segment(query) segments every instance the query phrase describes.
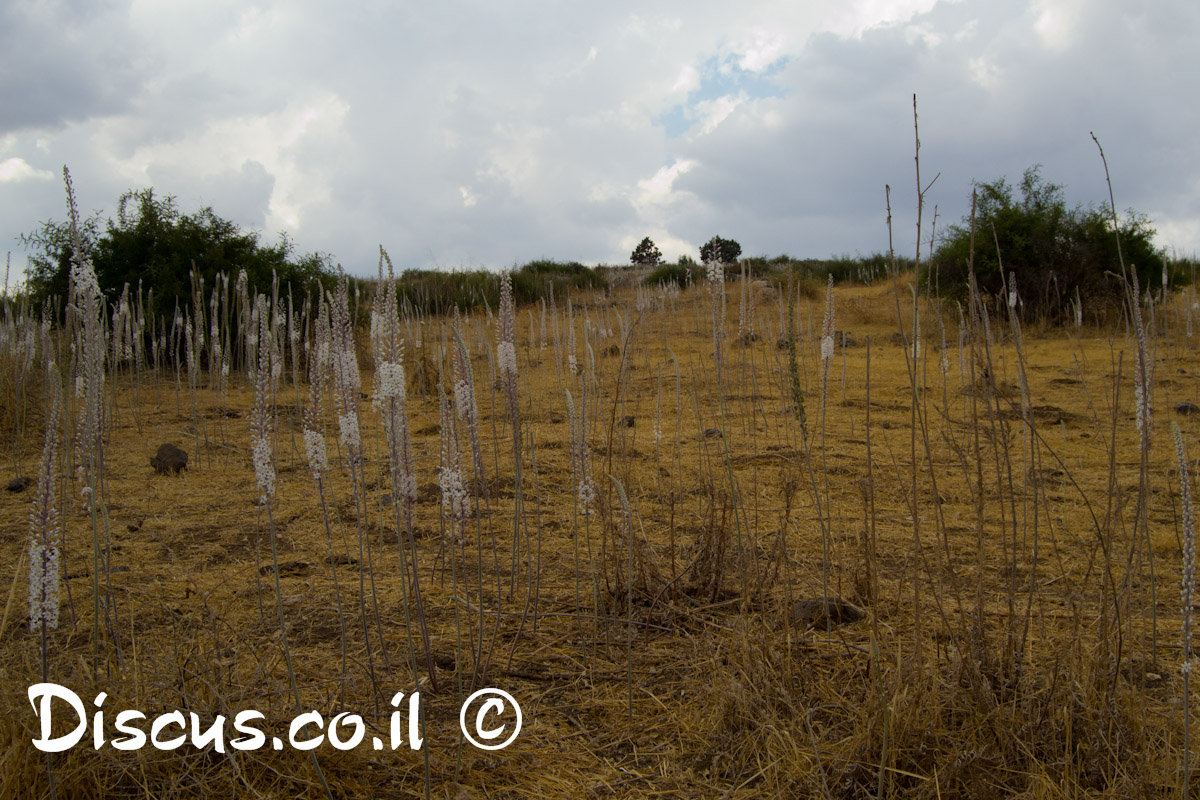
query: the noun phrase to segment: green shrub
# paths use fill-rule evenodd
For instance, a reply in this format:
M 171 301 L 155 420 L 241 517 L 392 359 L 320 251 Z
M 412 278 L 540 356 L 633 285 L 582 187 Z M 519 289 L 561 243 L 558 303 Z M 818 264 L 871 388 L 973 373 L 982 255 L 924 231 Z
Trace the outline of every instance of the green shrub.
M 192 307 L 192 271 L 204 280 L 206 291 L 213 287 L 217 273 L 223 273 L 233 281 L 241 270 L 246 271 L 250 291 L 269 291 L 274 279 L 299 290 L 319 284 L 332 288 L 334 276 L 328 256 L 317 254 L 295 257 L 291 241 L 284 235 L 275 245 L 262 245 L 257 234 L 244 232 L 206 207 L 191 215 L 181 214 L 172 196 L 157 196 L 152 189 L 125 192 L 119 200 L 117 220 L 110 219 L 102 226 L 96 215 L 81 222 L 81 235 L 88 248 L 102 293 L 109 303 L 115 303 L 126 285 L 154 290 L 154 303 L 146 312 L 160 316 L 173 314 L 175 309 Z M 46 221 L 38 231 L 19 237 L 31 256 L 28 283 L 32 299 L 39 305 L 50 296 L 66 297 L 72 251 L 69 223 Z
M 877 253 L 868 256 L 843 254 L 825 259 L 796 259 L 789 256 L 778 256 L 766 262 L 770 270 L 762 275 L 781 287 L 792 277 L 810 280 L 823 288 L 829 275 L 833 275 L 835 283 L 854 283 L 868 285 L 891 274 L 892 260 L 887 254 Z M 910 271 L 915 267 L 913 258 L 896 257 L 895 266 L 898 272 Z
M 926 266 L 922 279 L 936 292 L 961 299 L 967 296 L 971 257 L 979 290 L 992 296 L 1004 295 L 1013 273 L 1025 314 L 1048 323 L 1059 323 L 1073 316 L 1073 304 L 1077 295 L 1090 316 L 1105 317 L 1118 312 L 1124 302 L 1125 289 L 1112 216 L 1106 208 L 1094 206 L 1067 208 L 1059 185 L 1043 181 L 1036 166 L 1026 170 L 1019 185 L 1020 200 L 1004 178 L 975 185 L 977 195 L 974 251 L 972 255 L 970 218 L 951 228 Z M 1161 287 L 1163 271 L 1167 264 L 1164 253 L 1152 247 L 1153 228 L 1144 216 L 1130 211 L 1120 222 L 1120 246 L 1126 266 L 1136 271 L 1142 290 Z
M 397 284 L 397 295 L 402 305 L 425 314 L 437 315 L 450 313 L 455 307 L 465 311 L 486 304 L 494 308 L 499 304 L 499 281 L 494 274 L 483 270 L 463 271 L 413 270 L 403 271 Z
M 682 260 L 679 264 L 666 264 L 659 267 L 644 278 L 644 285 L 655 286 L 662 285 L 674 281 L 679 287 L 683 288 L 689 285 L 692 279 L 692 269 L 694 269 L 694 262 L 691 270 Z
M 598 271 L 576 262 L 558 262 L 547 260 L 536 260 L 528 263 L 513 273 L 513 287 L 514 299 L 519 303 L 532 303 L 544 298 L 549 300 L 551 296 L 562 297 L 571 289 L 588 290 L 606 288 L 607 282 Z

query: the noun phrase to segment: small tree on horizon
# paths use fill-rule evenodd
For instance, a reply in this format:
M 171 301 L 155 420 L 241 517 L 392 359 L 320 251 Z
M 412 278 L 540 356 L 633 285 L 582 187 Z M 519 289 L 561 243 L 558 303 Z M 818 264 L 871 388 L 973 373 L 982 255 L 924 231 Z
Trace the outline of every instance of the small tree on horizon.
M 634 265 L 656 266 L 662 263 L 662 254 L 660 250 L 649 237 L 645 237 L 641 242 L 634 250 L 631 255 L 631 263 Z
M 707 264 L 715 262 L 722 264 L 736 264 L 743 250 L 738 242 L 718 236 L 714 236 L 699 249 L 702 263 Z

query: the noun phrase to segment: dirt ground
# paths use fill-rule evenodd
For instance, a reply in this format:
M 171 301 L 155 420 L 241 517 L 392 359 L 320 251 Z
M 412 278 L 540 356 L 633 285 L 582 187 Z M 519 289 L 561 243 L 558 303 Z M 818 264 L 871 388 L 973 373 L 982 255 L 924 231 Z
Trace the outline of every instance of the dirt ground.
M 403 504 L 395 505 L 364 344 L 362 419 L 366 451 L 360 513 L 331 414 L 325 417 L 331 471 L 322 500 L 305 459 L 300 417 L 309 391 L 285 375 L 273 403 L 277 495 L 260 505 L 250 450 L 251 390 L 242 375 L 222 394 L 204 373 L 194 401 L 185 376 L 120 373 L 111 379 L 99 550 L 112 546 L 107 569 L 95 570 L 92 521 L 66 468 L 58 481 L 64 540 L 60 625 L 48 638 L 47 679 L 73 690 L 93 714 L 95 695 L 107 692 L 104 747 L 85 739 L 49 761 L 32 744 L 40 729 L 26 690 L 42 679 L 41 639 L 26 624 L 30 492 L 0 492 L 0 578 L 12 582 L 0 632 L 0 796 L 25 797 L 58 797 L 325 797 L 367 797 L 939 797 L 1178 796 L 1183 754 L 1181 559 L 1184 526 L 1172 422 L 1180 425 L 1189 459 L 1200 454 L 1199 417 L 1175 406 L 1200 399 L 1200 367 L 1174 304 L 1161 309 L 1155 338 L 1150 442 L 1143 466 L 1133 388 L 1135 342 L 1122 331 L 1057 330 L 1015 332 L 1003 315 L 960 337 L 958 310 L 921 305 L 919 347 L 912 347 L 912 294 L 888 284 L 835 289 L 835 350 L 821 361 L 823 290 L 795 308 L 797 393 L 782 332 L 789 311 L 768 288 L 753 288 L 752 333 L 740 324 L 738 284 L 730 284 L 718 371 L 708 291 L 694 287 L 677 298 L 591 295 L 574 309 L 579 376 L 566 363 L 565 309 L 521 308 L 516 315 L 522 464 L 519 504 L 511 426 L 494 373 L 494 322 L 476 314 L 463 327 L 476 382 L 485 503 L 465 430 L 456 431 L 478 507 L 460 533 L 450 531 L 438 488 L 443 447 L 437 378 L 454 344 L 446 318 L 408 323 L 408 415 L 419 488 L 411 526 L 429 642 L 428 658 L 416 623 Z M 360 714 L 366 731 L 361 746 L 240 750 L 112 748 L 118 711 L 196 713 L 204 724 L 254 708 L 266 735 L 284 738 L 297 711 L 288 671 L 289 654 L 303 711 Z M 488 752 L 463 741 L 458 710 L 474 688 L 500 687 L 520 703 L 524 727 L 509 748 Z M 577 413 L 587 399 L 586 437 L 597 496 L 590 515 L 580 515 L 567 394 Z M 425 749 L 391 748 L 391 729 L 397 692 L 422 692 Z M 27 417 L 20 473 L 34 475 L 46 412 L 34 404 Z M 156 474 L 148 460 L 167 441 L 191 456 L 181 475 Z M 840 599 L 862 614 L 820 614 L 822 596 Z M 97 586 L 105 609 L 98 639 L 93 626 Z M 7 448 L 4 478 L 19 474 Z

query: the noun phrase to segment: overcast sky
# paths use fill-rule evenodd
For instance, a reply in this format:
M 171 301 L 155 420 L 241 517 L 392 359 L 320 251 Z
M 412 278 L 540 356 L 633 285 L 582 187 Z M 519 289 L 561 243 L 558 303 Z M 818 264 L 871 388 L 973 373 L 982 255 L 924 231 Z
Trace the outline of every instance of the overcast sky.
M 941 226 L 967 214 L 972 180 L 1019 179 L 1023 169 L 1040 162 L 1045 178 L 1064 185 L 1071 205 L 1108 198 L 1093 130 L 1106 148 L 1118 207 L 1149 214 L 1163 244 L 1190 256 L 1200 250 L 1200 6 L 1195 0 L 1131 3 L 1121 0 L 1024 2 L 897 0 L 648 3 L 531 1 L 443 3 L 192 0 L 9 0 L 0 6 L 0 247 L 25 263 L 16 235 L 66 215 L 61 167 L 69 165 L 82 210 L 112 215 L 123 190 L 147 187 L 173 195 L 187 214 L 205 206 L 272 241 L 285 230 L 301 252 L 324 251 L 356 275 L 374 271 L 381 243 L 399 267 L 507 267 L 538 258 L 621 264 L 648 234 L 672 260 L 717 234 L 740 241 L 745 255 L 813 257 L 876 252 L 888 246 L 884 186 L 891 184 L 896 247 L 911 256 L 916 222 L 912 96 L 918 94 L 923 181 L 941 175 L 927 194 L 927 224 L 936 203 Z

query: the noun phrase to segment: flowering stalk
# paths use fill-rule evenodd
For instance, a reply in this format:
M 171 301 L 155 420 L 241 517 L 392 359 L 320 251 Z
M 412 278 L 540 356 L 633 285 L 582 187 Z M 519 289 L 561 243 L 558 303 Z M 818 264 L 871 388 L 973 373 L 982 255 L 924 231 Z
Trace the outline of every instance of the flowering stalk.
M 470 500 L 462 471 L 462 456 L 458 441 L 456 425 L 450 402 L 444 392 L 439 393 L 441 467 L 439 469 L 439 483 L 443 511 L 450 523 L 450 538 L 453 543 L 460 544 L 465 540 L 465 522 L 471 513 Z
M 47 399 L 49 416 L 47 422 L 44 445 L 33 504 L 30 513 L 29 595 L 30 630 L 40 633 L 40 652 L 43 684 L 49 681 L 48 654 L 49 629 L 57 629 L 59 610 L 60 557 L 58 530 L 58 517 L 54 503 L 56 488 L 56 456 L 59 440 L 59 424 L 62 401 L 61 383 L 53 360 L 49 355 L 46 360 L 46 383 L 50 393 Z M 51 797 L 55 796 L 55 779 L 52 753 L 46 752 L 46 761 Z
M 344 701 L 344 680 L 348 670 L 348 645 L 343 606 L 337 572 L 337 561 L 334 555 L 329 511 L 325 493 L 326 478 L 329 468 L 325 439 L 319 427 L 322 411 L 321 397 L 324 385 L 324 372 L 322 363 L 314 357 L 308 361 L 309 375 L 310 403 L 303 413 L 303 436 L 306 456 L 319 496 L 327 539 L 327 546 L 337 605 L 338 620 L 341 630 L 342 660 L 342 697 Z
M 1188 465 L 1182 435 L 1177 424 L 1172 423 L 1179 468 L 1182 512 L 1183 516 L 1183 554 L 1181 596 L 1183 618 L 1182 643 L 1183 649 L 1183 660 L 1181 668 L 1183 680 L 1184 730 L 1184 761 L 1182 770 L 1184 777 L 1184 797 L 1189 797 L 1190 761 L 1190 693 L 1189 680 L 1193 665 L 1191 646 L 1191 631 L 1195 590 L 1195 534 Z
M 826 303 L 822 326 L 821 353 L 821 399 L 820 406 L 821 416 L 820 423 L 822 471 L 824 477 L 825 513 L 821 514 L 819 498 L 816 503 L 821 521 L 822 537 L 822 586 L 823 596 L 829 597 L 829 577 L 831 536 L 830 531 L 831 520 L 827 517 L 830 507 L 830 493 L 828 475 L 826 464 L 826 424 L 829 374 L 835 349 L 834 333 L 835 329 L 835 313 L 833 283 L 833 276 L 830 272 L 827 281 Z M 817 489 L 814 484 L 814 497 Z
M 271 418 L 268 407 L 271 395 L 272 332 L 267 297 L 258 294 L 254 314 L 257 319 L 257 357 L 254 363 L 253 376 L 255 400 L 251 416 L 252 453 L 257 487 L 260 493 L 260 501 L 267 513 L 277 611 L 280 627 L 280 638 L 297 715 L 303 711 L 290 650 L 279 573 L 277 538 L 273 523 L 271 499 L 275 492 L 276 474 L 272 460 L 271 443 Z M 328 797 L 332 797 L 322 769 L 314 753 L 310 753 L 310 760 Z
M 472 488 L 477 508 L 481 499 L 488 525 L 488 535 L 491 542 L 496 579 L 496 621 L 487 654 L 483 652 L 484 642 L 482 632 L 486 624 L 483 591 L 483 537 L 479 534 L 477 517 L 477 576 L 480 594 L 479 605 L 479 623 L 481 635 L 475 659 L 475 673 L 472 677 L 472 685 L 480 674 L 486 674 L 499 629 L 502 590 L 497 545 L 491 521 L 490 506 L 490 496 L 484 469 L 482 450 L 478 430 L 478 412 L 475 397 L 474 380 L 468 351 L 460 329 L 460 319 L 456 310 L 452 330 L 455 340 L 455 346 L 452 350 L 452 366 L 454 378 L 454 389 L 453 403 L 456 415 L 465 425 L 472 451 L 473 473 Z
M 514 470 L 514 508 L 512 562 L 510 596 L 515 591 L 520 561 L 521 539 L 521 522 L 523 514 L 523 493 L 521 447 L 522 438 L 517 383 L 517 367 L 515 347 L 515 305 L 513 296 L 511 272 L 506 271 L 501 275 L 500 288 L 500 305 L 497 321 L 497 342 L 496 353 L 497 369 L 512 429 L 512 439 Z
M 252 451 L 257 486 L 260 492 L 259 502 L 266 505 L 274 493 L 276 474 L 272 461 L 271 444 L 271 419 L 269 411 L 270 391 L 270 342 L 269 315 L 266 296 L 258 295 L 255 312 L 259 332 L 258 336 L 256 365 L 254 373 L 254 405 L 251 417 Z
M 400 336 L 396 290 L 393 265 L 385 250 L 380 247 L 380 281 L 383 291 L 372 311 L 373 346 L 376 365 L 376 388 L 374 404 L 382 419 L 392 483 L 393 509 L 395 513 L 399 539 L 399 504 L 403 504 L 413 600 L 424 647 L 427 673 L 434 691 L 438 688 L 420 587 L 417 565 L 417 552 L 413 530 L 413 509 L 418 495 L 412 461 L 410 433 L 407 422 L 405 372 L 403 366 L 403 342 Z M 416 649 L 411 637 L 411 620 L 405 619 L 408 624 L 410 657 L 415 680 L 416 676 Z M 387 281 L 382 280 L 382 266 L 385 260 L 388 266 Z M 402 545 L 400 552 L 403 571 L 405 557 Z M 406 591 L 405 615 L 409 614 Z
M 568 328 L 567 347 L 567 356 L 569 371 L 572 376 L 577 375 L 579 371 L 576 353 L 576 342 L 574 325 L 573 308 L 568 298 L 567 305 L 567 324 Z
M 362 473 L 363 450 L 357 405 L 361 388 L 349 302 L 348 283 L 344 272 L 339 269 L 339 279 L 331 310 L 330 366 L 334 389 L 335 409 L 338 417 L 340 445 L 350 472 L 355 501 L 358 541 L 360 616 L 368 657 L 368 667 L 373 686 L 375 682 L 373 653 L 371 648 L 366 606 L 366 582 L 370 571 L 372 600 L 375 610 L 380 647 L 383 647 L 382 627 L 378 611 L 371 552 L 367 544 L 363 521 L 365 517 L 365 483 Z M 384 650 L 385 664 L 388 659 Z
M 1135 336 L 1135 394 L 1136 422 L 1139 435 L 1140 453 L 1139 487 L 1136 524 L 1143 532 L 1147 547 L 1147 556 L 1150 578 L 1152 622 L 1151 629 L 1151 643 L 1152 659 L 1157 662 L 1157 586 L 1155 573 L 1154 550 L 1148 526 L 1149 466 L 1149 456 L 1151 441 L 1151 419 L 1153 372 L 1153 365 L 1141 307 L 1140 287 L 1136 270 L 1130 270 L 1132 293 L 1128 299 L 1131 311 Z
M 30 517 L 29 620 L 30 630 L 44 633 L 46 629 L 56 629 L 58 624 L 59 556 L 58 515 L 55 507 L 56 477 L 56 458 L 59 439 L 59 422 L 61 410 L 61 387 L 54 363 L 51 359 L 46 366 L 46 379 L 50 392 L 47 401 L 49 415 L 46 425 L 45 440 Z M 43 645 L 43 680 L 47 674 L 45 652 Z
M 76 432 L 77 474 L 82 485 L 81 492 L 85 499 L 85 507 L 90 513 L 93 537 L 93 665 L 98 667 L 102 611 L 112 611 L 111 583 L 107 580 L 106 605 L 102 600 L 100 581 L 101 572 L 110 579 L 108 567 L 108 533 L 106 524 L 103 547 L 100 532 L 102 521 L 106 521 L 102 497 L 104 492 L 102 435 L 105 411 L 104 398 L 105 366 L 107 346 L 103 309 L 103 301 L 95 271 L 79 230 L 77 207 L 69 172 L 64 166 L 64 172 L 71 223 L 72 253 L 70 292 L 72 314 L 78 322 L 76 342 L 76 395 L 80 400 Z

